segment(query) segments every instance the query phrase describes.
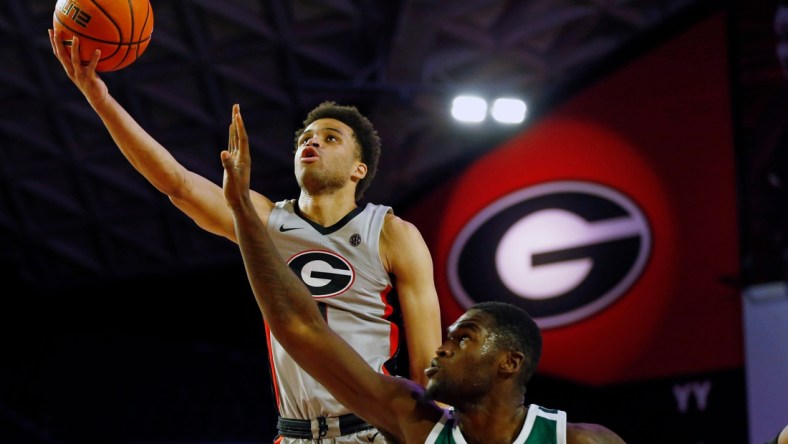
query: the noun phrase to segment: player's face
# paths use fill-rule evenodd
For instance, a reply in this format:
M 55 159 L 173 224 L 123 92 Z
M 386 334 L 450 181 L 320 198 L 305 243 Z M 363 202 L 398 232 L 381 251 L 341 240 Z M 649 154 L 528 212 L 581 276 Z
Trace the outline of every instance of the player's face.
M 781 66 L 784 78 L 788 79 L 788 6 L 780 6 L 776 12 L 774 20 L 774 31 L 777 39 L 776 54 Z
M 300 187 L 315 194 L 319 194 L 336 190 L 350 185 L 352 178 L 356 177 L 361 178 L 366 172 L 365 166 L 360 162 L 360 152 L 352 129 L 341 121 L 333 119 L 319 119 L 310 124 L 299 137 L 294 158 L 295 173 Z
M 427 395 L 431 398 L 457 407 L 474 402 L 490 392 L 502 354 L 496 346 L 494 334 L 489 330 L 488 326 L 492 320 L 490 315 L 485 312 L 477 310 L 469 310 L 448 328 L 447 339 L 437 351 L 437 356 L 433 360 L 431 367 L 426 370 L 429 380 L 427 384 Z

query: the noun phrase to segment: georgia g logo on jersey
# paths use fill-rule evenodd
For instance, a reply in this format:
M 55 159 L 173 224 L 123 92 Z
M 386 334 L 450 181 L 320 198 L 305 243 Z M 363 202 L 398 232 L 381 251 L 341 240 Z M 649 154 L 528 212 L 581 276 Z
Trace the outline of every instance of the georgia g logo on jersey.
M 609 305 L 625 293 L 640 275 L 646 264 L 651 249 L 651 237 L 648 223 L 641 211 L 629 198 L 610 188 L 595 183 L 576 181 L 560 181 L 535 185 L 501 197 L 478 213 L 462 230 L 454 242 L 448 258 L 449 285 L 457 299 L 466 309 L 478 301 L 497 300 L 513 303 L 525 309 L 541 327 L 557 327 L 585 318 Z
M 332 252 L 322 251 L 307 251 L 297 254 L 290 258 L 288 265 L 307 286 L 314 298 L 326 298 L 338 295 L 349 289 L 355 279 L 355 270 L 347 260 Z

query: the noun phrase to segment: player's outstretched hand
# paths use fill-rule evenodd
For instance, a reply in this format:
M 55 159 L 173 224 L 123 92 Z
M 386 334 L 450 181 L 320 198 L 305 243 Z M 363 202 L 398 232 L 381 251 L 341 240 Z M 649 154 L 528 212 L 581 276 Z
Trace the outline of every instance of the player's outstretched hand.
M 248 139 L 244 124 L 240 112 L 240 106 L 236 103 L 232 109 L 232 119 L 229 127 L 228 148 L 221 152 L 221 159 L 224 169 L 223 188 L 226 201 L 231 208 L 235 208 L 244 203 L 250 203 L 249 191 L 251 162 Z
M 97 48 L 91 58 L 89 64 L 83 65 L 79 56 L 79 47 L 80 43 L 77 35 L 72 38 L 70 47 L 65 45 L 59 30 L 48 29 L 49 37 L 53 52 L 63 67 L 67 75 L 93 106 L 108 97 L 108 91 L 106 85 L 96 73 L 96 67 L 100 58 L 100 52 Z

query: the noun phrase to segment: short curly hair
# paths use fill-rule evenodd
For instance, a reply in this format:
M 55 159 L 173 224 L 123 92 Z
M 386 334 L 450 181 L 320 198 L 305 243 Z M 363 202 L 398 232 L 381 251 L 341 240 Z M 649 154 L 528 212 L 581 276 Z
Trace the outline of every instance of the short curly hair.
M 302 127 L 295 132 L 296 147 L 298 143 L 298 139 L 308 126 L 316 120 L 329 118 L 338 120 L 350 127 L 354 133 L 354 137 L 359 148 L 361 161 L 367 166 L 367 175 L 359 181 L 355 193 L 355 200 L 360 200 L 369 186 L 376 173 L 381 151 L 381 143 L 377 132 L 370 120 L 362 114 L 355 106 L 347 105 L 340 105 L 333 101 L 324 101 L 310 111 L 302 123 Z
M 472 305 L 470 309 L 479 310 L 491 315 L 495 323 L 490 328 L 496 335 L 496 344 L 500 349 L 521 352 L 527 357 L 520 375 L 520 381 L 524 389 L 536 370 L 542 353 L 542 340 L 540 328 L 528 313 L 522 309 L 512 304 L 496 301 L 487 301 Z

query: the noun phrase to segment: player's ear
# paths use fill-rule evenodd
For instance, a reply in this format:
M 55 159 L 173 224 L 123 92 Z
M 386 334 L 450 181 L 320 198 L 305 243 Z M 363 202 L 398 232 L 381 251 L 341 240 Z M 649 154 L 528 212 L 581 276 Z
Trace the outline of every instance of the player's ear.
M 521 352 L 511 350 L 504 353 L 504 356 L 501 362 L 499 367 L 499 371 L 503 374 L 511 376 L 518 375 L 524 363 L 525 355 Z
M 351 176 L 353 178 L 357 180 L 361 180 L 362 179 L 366 176 L 367 172 L 368 169 L 366 164 L 362 162 L 358 162 L 357 164 L 356 162 L 355 168 Z

